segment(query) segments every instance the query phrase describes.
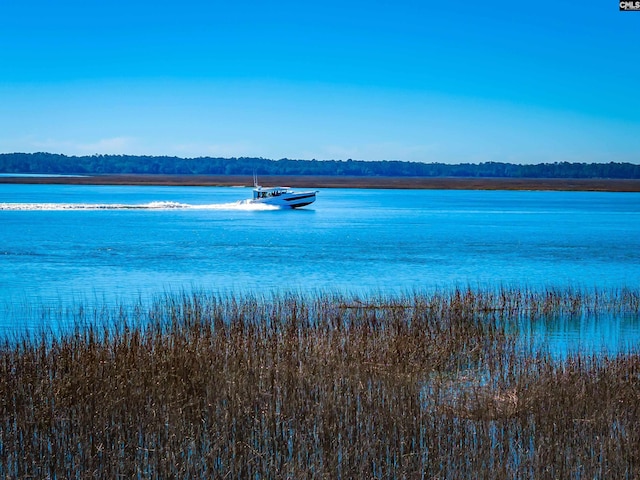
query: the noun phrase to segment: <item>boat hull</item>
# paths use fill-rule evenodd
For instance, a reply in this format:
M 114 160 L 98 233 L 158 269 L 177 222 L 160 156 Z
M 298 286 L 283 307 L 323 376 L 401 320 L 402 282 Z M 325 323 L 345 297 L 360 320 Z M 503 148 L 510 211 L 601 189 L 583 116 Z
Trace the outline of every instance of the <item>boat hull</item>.
M 250 201 L 251 203 L 255 203 L 275 206 L 287 208 L 298 208 L 306 206 L 314 202 L 316 198 L 316 192 L 311 191 L 307 192 L 286 193 L 277 196 L 273 196 L 265 198 L 256 198 Z

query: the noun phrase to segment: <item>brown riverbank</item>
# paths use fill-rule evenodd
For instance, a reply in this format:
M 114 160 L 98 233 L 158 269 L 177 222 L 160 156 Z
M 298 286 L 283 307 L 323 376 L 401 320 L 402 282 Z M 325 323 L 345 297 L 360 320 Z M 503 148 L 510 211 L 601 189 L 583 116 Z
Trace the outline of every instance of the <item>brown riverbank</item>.
M 396 189 L 460 189 L 483 190 L 535 190 L 640 192 L 640 179 L 580 179 L 494 178 L 436 177 L 365 177 L 343 176 L 261 176 L 260 181 L 263 186 L 287 185 L 302 188 L 373 188 Z M 0 183 L 25 184 L 67 184 L 90 185 L 145 185 L 188 186 L 251 186 L 252 180 L 251 176 L 225 175 L 143 175 L 127 174 L 125 175 L 103 175 L 72 177 L 0 177 Z

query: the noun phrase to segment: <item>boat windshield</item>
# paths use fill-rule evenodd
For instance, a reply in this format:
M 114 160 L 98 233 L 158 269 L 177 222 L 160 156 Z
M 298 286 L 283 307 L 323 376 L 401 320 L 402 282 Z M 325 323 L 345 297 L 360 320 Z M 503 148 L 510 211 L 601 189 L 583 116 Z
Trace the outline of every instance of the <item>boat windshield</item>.
M 260 188 L 254 190 L 254 198 L 265 198 L 279 196 L 290 192 L 286 187 L 273 187 L 275 188 L 264 189 Z

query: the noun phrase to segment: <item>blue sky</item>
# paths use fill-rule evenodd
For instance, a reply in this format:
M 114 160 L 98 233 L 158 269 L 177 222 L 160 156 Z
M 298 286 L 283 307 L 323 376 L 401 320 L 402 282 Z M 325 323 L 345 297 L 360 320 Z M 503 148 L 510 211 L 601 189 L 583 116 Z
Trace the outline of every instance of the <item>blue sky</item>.
M 518 163 L 640 161 L 640 12 L 620 12 L 616 0 L 511 2 L 501 1 L 333 1 L 311 2 L 269 1 L 65 1 L 0 0 L 0 153 L 46 151 L 71 155 L 114 154 L 330 159 L 397 160 L 452 163 L 498 161 Z

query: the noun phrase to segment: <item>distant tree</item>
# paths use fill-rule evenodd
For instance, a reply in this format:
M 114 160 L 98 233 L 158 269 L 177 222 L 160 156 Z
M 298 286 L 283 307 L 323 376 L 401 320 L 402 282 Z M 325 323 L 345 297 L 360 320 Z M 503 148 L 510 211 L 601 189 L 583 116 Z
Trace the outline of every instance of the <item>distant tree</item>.
M 102 174 L 116 173 L 149 174 L 184 174 L 251 175 L 255 172 L 261 175 L 314 175 L 337 176 L 405 176 L 428 177 L 494 177 L 517 178 L 599 178 L 640 179 L 640 165 L 628 163 L 579 163 L 559 162 L 529 165 L 523 165 L 495 162 L 455 164 L 408 162 L 393 160 L 375 162 L 349 159 L 345 160 L 297 160 L 284 158 L 277 160 L 245 157 L 235 158 L 216 158 L 208 157 L 192 158 L 116 155 L 70 156 L 39 152 L 30 154 L 22 153 L 0 154 L 0 173 Z

